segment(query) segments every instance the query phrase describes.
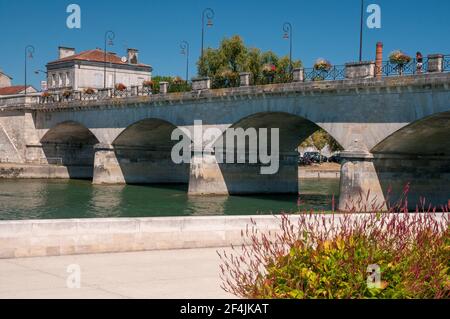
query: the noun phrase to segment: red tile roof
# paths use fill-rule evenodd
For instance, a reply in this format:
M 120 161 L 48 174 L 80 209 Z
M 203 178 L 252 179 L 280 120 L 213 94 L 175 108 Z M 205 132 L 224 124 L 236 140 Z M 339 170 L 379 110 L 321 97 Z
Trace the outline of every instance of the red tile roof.
M 98 62 L 104 62 L 105 60 L 104 51 L 99 49 L 91 50 L 81 52 L 77 54 L 60 59 L 53 61 L 49 62 L 49 64 L 62 62 L 69 61 L 78 60 Z M 107 52 L 106 57 L 106 62 L 109 63 L 125 65 L 129 65 L 128 62 L 122 62 L 120 57 L 113 53 Z M 150 65 L 140 64 L 135 64 L 138 66 L 148 67 Z
M 17 86 L 12 86 L 0 88 L 0 95 L 10 95 L 19 94 L 25 90 L 25 86 L 21 85 Z M 32 86 L 28 86 L 29 89 Z

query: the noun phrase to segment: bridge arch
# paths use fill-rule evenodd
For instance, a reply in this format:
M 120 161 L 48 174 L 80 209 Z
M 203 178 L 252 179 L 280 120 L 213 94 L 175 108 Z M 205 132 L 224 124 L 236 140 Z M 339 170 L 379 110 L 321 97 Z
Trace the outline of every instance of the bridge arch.
M 99 142 L 95 135 L 87 128 L 78 122 L 72 121 L 65 121 L 48 130 L 40 140 L 45 158 L 48 164 L 52 164 L 61 165 L 66 167 L 70 178 L 84 178 L 89 179 L 93 177 L 94 155 L 95 157 L 94 146 Z
M 450 111 L 435 114 L 416 121 L 394 132 L 374 147 L 371 151 L 374 156 L 374 167 L 385 195 L 395 200 L 401 196 L 405 185 L 409 185 L 408 201 L 411 209 L 415 209 L 417 205 L 421 206 L 420 199 L 438 208 L 442 206 L 446 207 L 450 198 Z M 391 189 L 391 194 L 387 194 L 387 189 Z
M 398 130 L 388 136 L 374 147 L 371 152 L 375 154 L 380 154 L 387 153 L 392 154 L 415 155 L 421 155 L 450 156 L 450 112 L 442 112 L 417 120 Z
M 241 128 L 243 129 L 254 128 L 258 130 L 262 128 L 266 128 L 269 130 L 275 128 L 279 128 L 280 142 L 280 150 L 286 152 L 291 152 L 296 150 L 301 143 L 319 129 L 323 129 L 334 138 L 334 136 L 328 132 L 328 129 L 302 116 L 293 113 L 274 111 L 269 111 L 265 112 L 259 112 L 248 115 L 240 119 L 229 127 L 234 128 Z
M 178 142 L 171 139 L 172 132 L 178 127 L 168 121 L 156 118 L 147 118 L 138 121 L 130 125 L 119 134 L 112 143 L 116 159 L 122 173 L 124 182 L 128 184 L 163 184 L 182 183 L 187 184 L 189 180 L 189 163 L 176 164 L 172 161 L 171 154 L 172 148 Z
M 258 112 L 241 118 L 223 131 L 214 145 L 215 154 L 207 155 L 203 154 L 203 158 L 194 161 L 194 170 L 190 178 L 189 193 L 194 195 L 211 194 L 254 194 L 273 193 L 298 194 L 299 187 L 298 178 L 298 148 L 301 143 L 321 127 L 317 124 L 301 116 L 285 112 Z M 276 133 L 271 129 L 278 129 L 279 135 L 272 141 L 272 134 Z M 267 135 L 260 136 L 261 129 L 267 129 Z M 268 149 L 261 149 L 262 144 L 266 144 Z M 230 137 L 235 138 L 232 142 L 225 140 Z M 236 129 L 241 129 L 240 133 L 236 133 Z M 272 144 L 278 142 L 278 147 Z M 267 138 L 266 142 L 260 138 Z M 227 129 L 235 129 L 234 132 Z M 232 144 L 233 149 L 229 149 Z

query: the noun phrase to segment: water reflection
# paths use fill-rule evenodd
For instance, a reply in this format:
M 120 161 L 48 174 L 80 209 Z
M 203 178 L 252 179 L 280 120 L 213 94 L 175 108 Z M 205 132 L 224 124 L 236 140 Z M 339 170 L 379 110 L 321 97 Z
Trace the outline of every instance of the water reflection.
M 91 195 L 88 206 L 88 212 L 93 214 L 91 217 L 99 218 L 106 217 L 118 216 L 118 213 L 122 204 L 122 193 L 126 185 L 110 185 L 106 186 L 102 185 L 93 185 L 91 189 L 92 190 Z
M 119 217 L 181 216 L 230 215 L 266 214 L 298 211 L 297 202 L 299 196 L 293 195 L 225 196 L 212 196 L 208 197 L 194 196 L 187 196 L 187 185 L 161 185 L 143 186 L 135 185 L 93 186 L 90 181 L 70 180 L 0 180 L 0 220 L 25 219 Z M 321 180 L 301 180 L 299 186 L 302 205 L 301 209 L 318 209 L 330 210 L 332 194 L 339 195 L 339 180 Z
M 225 206 L 228 200 L 229 200 L 228 196 L 188 196 L 187 202 L 188 208 L 192 213 L 189 215 L 196 216 L 221 215 L 225 215 Z

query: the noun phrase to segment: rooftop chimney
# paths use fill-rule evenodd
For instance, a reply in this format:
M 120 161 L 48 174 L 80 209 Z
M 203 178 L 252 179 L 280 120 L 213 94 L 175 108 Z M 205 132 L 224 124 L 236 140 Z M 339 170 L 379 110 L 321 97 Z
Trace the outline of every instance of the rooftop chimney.
M 128 63 L 131 64 L 138 64 L 138 50 L 136 49 L 129 48 L 127 51 L 128 59 Z
M 75 49 L 73 48 L 63 47 L 59 47 L 58 49 L 59 55 L 59 59 L 65 58 L 71 56 L 75 54 Z
M 376 65 L 375 70 L 376 78 L 381 79 L 382 75 L 383 53 L 383 44 L 382 42 L 378 42 L 376 46 Z

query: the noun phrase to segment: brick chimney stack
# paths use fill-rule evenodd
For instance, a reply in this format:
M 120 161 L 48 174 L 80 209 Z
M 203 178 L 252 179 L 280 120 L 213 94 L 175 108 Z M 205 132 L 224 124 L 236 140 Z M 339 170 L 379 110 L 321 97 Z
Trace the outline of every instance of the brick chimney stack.
M 376 62 L 375 71 L 376 77 L 377 79 L 381 79 L 382 75 L 383 54 L 383 44 L 382 42 L 378 42 L 376 46 Z

